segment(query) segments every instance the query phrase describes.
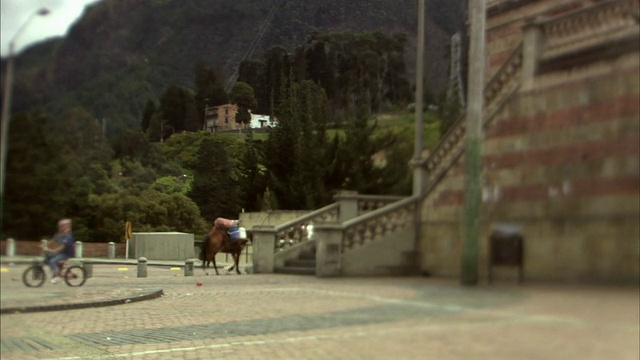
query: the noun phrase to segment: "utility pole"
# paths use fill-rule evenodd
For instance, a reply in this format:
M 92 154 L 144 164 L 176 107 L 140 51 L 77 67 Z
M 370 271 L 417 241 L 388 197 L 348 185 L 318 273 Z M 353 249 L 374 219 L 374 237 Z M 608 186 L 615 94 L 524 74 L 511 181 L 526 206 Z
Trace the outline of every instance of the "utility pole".
M 15 51 L 15 43 L 20 35 L 36 16 L 46 16 L 51 12 L 46 8 L 42 8 L 31 14 L 18 30 L 9 43 L 9 52 L 6 69 L 6 76 L 5 81 L 1 116 L 0 133 L 0 238 L 3 238 L 4 219 L 5 185 L 7 175 L 6 170 L 7 159 L 9 147 L 8 145 L 11 115 L 11 108 L 13 88 L 14 66 L 16 56 Z
M 465 185 L 463 230 L 462 285 L 476 285 L 478 281 L 478 263 L 480 228 L 481 184 L 481 149 L 483 133 L 482 128 L 483 124 L 485 56 L 485 19 L 486 7 L 485 0 L 469 0 L 469 13 L 471 25 L 471 35 L 469 67 L 469 77 L 466 120 L 465 176 Z
M 415 132 L 414 155 L 412 161 L 413 169 L 413 195 L 421 195 L 423 183 L 423 171 L 419 165 L 422 158 L 423 142 L 423 102 L 424 72 L 424 62 L 425 18 L 425 0 L 418 0 L 418 23 L 416 63 L 415 118 Z

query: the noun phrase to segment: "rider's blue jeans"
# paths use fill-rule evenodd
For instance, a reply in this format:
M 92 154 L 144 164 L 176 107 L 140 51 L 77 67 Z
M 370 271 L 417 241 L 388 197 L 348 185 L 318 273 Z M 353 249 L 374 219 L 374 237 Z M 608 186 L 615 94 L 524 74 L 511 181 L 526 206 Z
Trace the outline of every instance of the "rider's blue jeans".
M 58 253 L 54 254 L 48 255 L 44 262 L 49 266 L 52 271 L 53 274 L 59 275 L 61 275 L 57 273 L 58 271 L 57 267 L 59 263 L 69 258 L 68 257 L 67 255 L 63 253 Z

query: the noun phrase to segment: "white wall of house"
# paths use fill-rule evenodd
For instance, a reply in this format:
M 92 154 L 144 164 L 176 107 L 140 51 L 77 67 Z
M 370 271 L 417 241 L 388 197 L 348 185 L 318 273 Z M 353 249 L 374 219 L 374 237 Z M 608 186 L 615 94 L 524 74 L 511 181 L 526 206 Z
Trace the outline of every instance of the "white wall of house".
M 252 114 L 250 110 L 251 120 L 249 126 L 251 128 L 255 128 L 253 129 L 260 128 L 273 127 L 275 126 L 275 122 L 270 121 L 270 116 L 268 115 L 256 114 Z

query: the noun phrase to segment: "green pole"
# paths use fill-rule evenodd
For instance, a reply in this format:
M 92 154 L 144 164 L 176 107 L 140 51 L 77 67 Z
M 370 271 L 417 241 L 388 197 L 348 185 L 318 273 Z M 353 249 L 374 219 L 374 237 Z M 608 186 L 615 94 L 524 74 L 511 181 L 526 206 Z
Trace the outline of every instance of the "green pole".
M 463 239 L 464 243 L 462 257 L 462 285 L 476 285 L 478 281 L 478 263 L 480 228 L 481 185 L 481 162 L 482 156 L 481 149 L 482 141 L 484 72 L 485 68 L 485 15 L 486 9 L 485 0 L 470 0 L 469 5 L 469 10 L 471 26 L 471 39 L 470 48 L 468 97 L 466 117 L 465 180 L 463 222 Z

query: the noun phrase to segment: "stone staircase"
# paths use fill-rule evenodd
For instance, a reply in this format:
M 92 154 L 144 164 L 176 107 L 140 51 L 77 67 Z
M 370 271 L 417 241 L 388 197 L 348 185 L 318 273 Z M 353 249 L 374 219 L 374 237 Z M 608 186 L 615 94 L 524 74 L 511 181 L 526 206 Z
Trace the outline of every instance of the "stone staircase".
M 274 266 L 274 272 L 281 274 L 304 275 L 315 275 L 316 271 L 316 250 L 315 246 L 304 250 L 299 253 L 296 258 L 292 259 L 285 260 L 284 266 Z

